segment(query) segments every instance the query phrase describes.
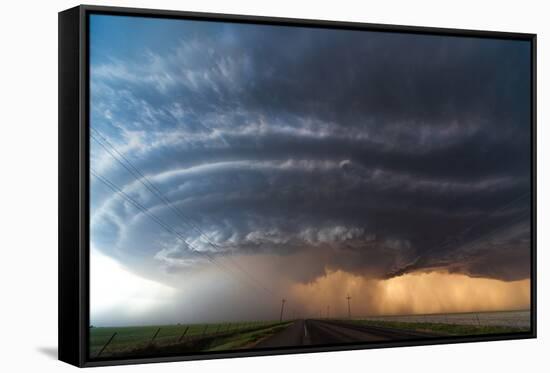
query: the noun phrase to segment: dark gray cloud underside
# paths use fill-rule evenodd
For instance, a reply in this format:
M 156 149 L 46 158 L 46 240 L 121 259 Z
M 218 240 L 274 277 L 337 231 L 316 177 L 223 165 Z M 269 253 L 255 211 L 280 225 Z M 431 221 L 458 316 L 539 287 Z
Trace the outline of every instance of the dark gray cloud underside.
M 187 270 L 195 254 L 189 252 L 189 245 L 222 257 L 229 254 L 274 254 L 283 256 L 314 252 L 307 270 L 289 270 L 288 276 L 308 282 L 329 267 L 373 277 L 390 277 L 411 271 L 444 268 L 453 272 L 511 280 L 529 277 L 530 255 L 530 48 L 526 41 L 256 26 L 235 24 L 211 28 L 182 23 L 181 35 L 169 42 L 135 49 L 132 59 L 116 52 L 92 66 L 92 126 L 103 133 L 218 245 L 214 248 L 143 189 L 130 175 L 95 146 L 93 151 L 106 176 L 127 188 L 129 193 L 189 238 L 187 244 L 178 242 L 128 206 L 109 199 L 109 194 L 97 187 L 95 205 L 105 215 L 94 229 L 98 248 L 154 277 L 159 268 L 170 273 Z

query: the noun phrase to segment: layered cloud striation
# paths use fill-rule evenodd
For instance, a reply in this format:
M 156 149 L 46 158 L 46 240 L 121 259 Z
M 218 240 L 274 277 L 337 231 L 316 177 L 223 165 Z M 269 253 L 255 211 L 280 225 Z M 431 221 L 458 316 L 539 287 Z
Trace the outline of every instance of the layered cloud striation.
M 412 272 L 440 272 L 510 281 L 530 277 L 531 134 L 530 129 L 530 44 L 511 40 L 191 21 L 94 15 L 91 19 L 91 166 L 144 208 L 140 209 L 93 177 L 91 189 L 91 237 L 94 248 L 142 276 L 176 286 L 216 260 L 276 258 L 301 264 L 277 267 L 278 275 L 300 284 L 307 284 L 338 270 L 367 279 L 386 279 Z M 166 201 L 143 185 L 152 183 Z M 153 214 L 177 234 L 154 222 Z

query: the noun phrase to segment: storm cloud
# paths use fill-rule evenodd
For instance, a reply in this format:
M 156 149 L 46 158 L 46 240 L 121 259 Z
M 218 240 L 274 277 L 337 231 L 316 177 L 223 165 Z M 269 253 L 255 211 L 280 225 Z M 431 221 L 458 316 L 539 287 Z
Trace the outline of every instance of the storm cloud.
M 95 170 L 180 234 L 173 235 L 93 177 L 91 183 L 91 237 L 94 247 L 142 276 L 173 284 L 183 275 L 207 266 L 211 258 L 248 257 L 281 257 L 285 263 L 278 275 L 300 283 L 312 282 L 329 271 L 342 271 L 367 278 L 383 279 L 419 271 L 446 271 L 470 276 L 516 281 L 530 277 L 530 44 L 524 41 L 344 30 L 94 16 L 91 20 L 91 127 L 91 165 Z M 107 151 L 110 144 L 133 165 L 171 202 L 163 202 Z M 141 42 L 128 42 L 129 35 L 142 35 Z M 289 264 L 297 257 L 299 265 Z

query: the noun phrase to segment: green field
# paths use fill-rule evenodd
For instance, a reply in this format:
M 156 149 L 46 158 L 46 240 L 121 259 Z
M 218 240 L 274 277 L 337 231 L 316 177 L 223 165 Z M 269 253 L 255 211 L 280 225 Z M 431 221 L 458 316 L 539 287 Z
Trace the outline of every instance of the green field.
M 213 341 L 209 347 L 204 350 L 210 351 L 219 351 L 253 347 L 257 342 L 278 332 L 287 327 L 289 323 L 277 323 L 271 326 L 247 332 L 240 333 L 236 335 L 223 338 L 222 337 Z
M 276 321 L 257 321 L 249 322 L 198 324 L 157 325 L 126 327 L 90 327 L 90 358 L 119 358 L 127 356 L 159 356 L 165 354 L 177 354 L 194 353 L 208 351 L 222 351 L 253 348 L 258 342 L 275 334 L 290 325 L 293 321 L 280 322 Z M 500 325 L 489 324 L 494 319 L 482 314 L 480 318 L 477 314 L 475 318 L 476 324 L 440 322 L 440 320 L 453 320 L 453 315 L 443 315 L 408 318 L 411 320 L 365 319 L 341 320 L 342 322 L 401 330 L 411 330 L 443 336 L 463 336 L 525 332 L 531 330 L 528 326 L 520 324 Z
M 221 349 L 239 348 L 271 334 L 288 324 L 271 321 L 201 324 L 156 325 L 148 326 L 118 327 L 90 327 L 90 357 L 97 357 L 99 352 L 112 336 L 117 333 L 101 354 L 101 357 L 107 357 L 114 354 L 118 355 L 152 347 L 159 348 L 173 347 L 194 341 L 209 340 L 207 344 L 201 345 L 201 350 L 216 350 L 222 345 Z M 153 339 L 158 330 L 158 335 Z
M 501 326 L 495 325 L 474 325 L 454 324 L 427 322 L 412 322 L 394 321 L 372 320 L 352 320 L 351 322 L 371 326 L 377 326 L 396 329 L 420 331 L 430 332 L 443 335 L 471 335 L 494 334 L 525 332 L 529 331 L 531 329 L 524 327 Z

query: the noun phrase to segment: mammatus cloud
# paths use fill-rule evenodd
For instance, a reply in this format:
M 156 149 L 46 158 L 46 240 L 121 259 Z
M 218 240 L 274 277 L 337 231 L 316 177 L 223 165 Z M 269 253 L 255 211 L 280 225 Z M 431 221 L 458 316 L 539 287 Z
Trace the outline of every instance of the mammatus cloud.
M 187 22 L 167 26 L 160 20 L 127 20 L 122 26 L 114 17 L 94 16 L 91 22 L 91 147 L 91 166 L 141 205 L 141 210 L 92 177 L 91 190 L 91 239 L 97 250 L 123 264 L 131 273 L 178 288 L 185 287 L 185 280 L 217 268 L 216 260 L 235 271 L 233 262 L 247 263 L 279 291 L 290 289 L 292 283 L 309 284 L 338 271 L 373 282 L 430 271 L 510 281 L 524 280 L 530 276 L 530 159 L 529 44 L 520 41 L 337 30 Z M 127 35 L 138 31 L 147 36 L 141 44 L 127 43 Z M 112 30 L 108 40 L 93 37 L 103 26 Z M 106 149 L 113 149 L 125 159 L 123 167 Z M 160 191 L 161 199 L 143 185 L 150 182 Z M 151 219 L 151 214 L 170 227 L 169 231 Z M 130 172 L 127 161 L 140 172 Z M 274 279 L 285 278 L 285 286 Z

